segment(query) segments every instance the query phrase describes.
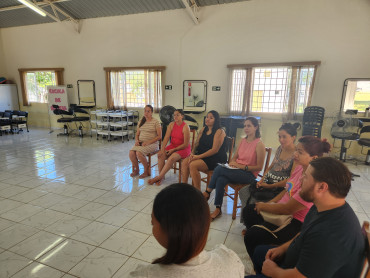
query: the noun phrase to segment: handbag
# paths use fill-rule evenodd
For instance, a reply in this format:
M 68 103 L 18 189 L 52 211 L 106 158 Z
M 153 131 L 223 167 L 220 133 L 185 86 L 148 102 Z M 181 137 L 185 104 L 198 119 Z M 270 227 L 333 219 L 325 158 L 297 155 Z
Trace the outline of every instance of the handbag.
M 291 215 L 285 215 L 269 213 L 269 212 L 260 211 L 260 214 L 266 222 L 270 223 L 278 227 L 279 230 L 290 224 L 291 220 L 292 222 L 293 216 Z M 276 233 L 276 230 L 275 231 Z

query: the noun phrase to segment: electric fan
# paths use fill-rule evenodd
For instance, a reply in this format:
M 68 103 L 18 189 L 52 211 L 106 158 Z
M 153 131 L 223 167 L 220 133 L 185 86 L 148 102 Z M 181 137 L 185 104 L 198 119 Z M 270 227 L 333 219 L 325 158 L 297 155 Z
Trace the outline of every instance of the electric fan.
M 167 105 L 167 106 L 162 107 L 162 108 L 159 113 L 160 119 L 162 122 L 162 139 L 163 139 L 165 135 L 167 130 L 167 126 L 173 121 L 173 115 L 176 109 L 172 106 Z

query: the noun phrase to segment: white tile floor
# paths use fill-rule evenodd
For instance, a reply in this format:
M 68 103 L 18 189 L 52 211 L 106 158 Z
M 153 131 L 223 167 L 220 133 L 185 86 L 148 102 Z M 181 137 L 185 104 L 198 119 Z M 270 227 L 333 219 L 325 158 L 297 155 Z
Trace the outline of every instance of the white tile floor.
M 147 185 L 147 179 L 130 178 L 131 165 L 127 155 L 134 141 L 122 143 L 118 141 L 109 142 L 88 137 L 81 139 L 77 137 L 68 138 L 56 136 L 56 132 L 49 134 L 48 130 L 32 129 L 30 133 L 0 136 L 0 277 L 43 277 L 47 278 L 72 277 L 104 278 L 109 277 L 119 278 L 128 277 L 128 273 L 139 264 L 146 264 L 163 254 L 164 250 L 156 241 L 151 233 L 150 216 L 153 198 L 166 185 L 177 182 L 177 176 L 172 173 L 168 174 L 164 183 L 161 187 Z M 231 217 L 232 202 L 225 198 L 222 217 L 212 222 L 206 249 L 210 249 L 218 243 L 223 243 L 239 255 L 246 266 L 246 273 L 250 273 L 252 268 L 240 233 L 243 227 L 239 222 L 239 218 L 233 221 Z M 349 164 L 350 169 L 362 176 L 355 179 L 348 201 L 357 214 L 361 222 L 370 218 L 370 166 Z M 210 198 L 211 210 L 215 209 Z

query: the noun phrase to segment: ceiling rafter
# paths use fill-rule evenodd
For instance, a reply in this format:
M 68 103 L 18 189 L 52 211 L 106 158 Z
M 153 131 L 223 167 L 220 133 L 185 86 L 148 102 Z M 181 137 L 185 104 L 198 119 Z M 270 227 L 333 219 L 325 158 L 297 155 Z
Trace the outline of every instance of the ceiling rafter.
M 56 5 L 55 4 L 55 3 L 68 1 L 70 0 L 45 0 L 38 2 L 36 0 L 32 0 L 32 2 L 45 12 L 47 16 L 53 19 L 54 21 L 62 23 L 63 22 L 68 21 L 72 23 L 75 31 L 79 33 L 80 33 L 81 29 L 81 22 L 70 15 L 65 11 Z M 0 8 L 0 12 L 5 11 L 14 10 L 24 8 L 28 8 L 24 5 L 15 5 L 17 6 L 13 6 L 2 8 Z M 53 14 L 52 14 L 48 12 L 43 8 L 48 7 L 48 6 L 52 8 Z M 63 15 L 66 18 L 63 20 L 61 20 L 59 14 Z
M 198 25 L 199 23 L 199 18 L 198 16 L 199 8 L 195 1 L 196 0 L 182 0 L 182 2 L 184 5 L 188 13 L 192 19 L 195 24 Z

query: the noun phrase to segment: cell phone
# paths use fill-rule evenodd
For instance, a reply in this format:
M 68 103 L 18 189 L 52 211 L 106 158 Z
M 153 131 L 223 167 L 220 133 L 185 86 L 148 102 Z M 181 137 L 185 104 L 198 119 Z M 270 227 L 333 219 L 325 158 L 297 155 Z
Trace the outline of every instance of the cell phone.
M 139 141 L 139 146 L 142 146 L 142 143 L 144 142 Z

